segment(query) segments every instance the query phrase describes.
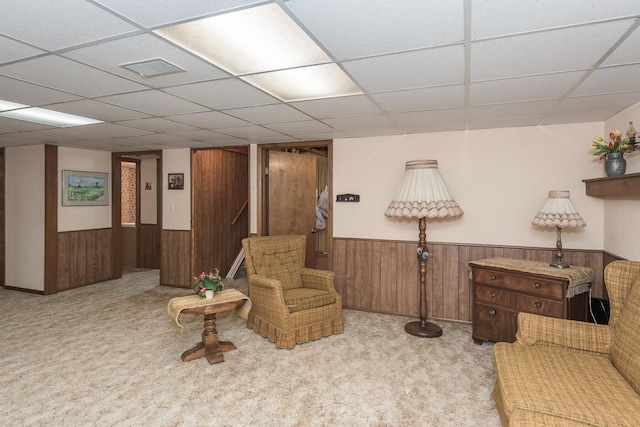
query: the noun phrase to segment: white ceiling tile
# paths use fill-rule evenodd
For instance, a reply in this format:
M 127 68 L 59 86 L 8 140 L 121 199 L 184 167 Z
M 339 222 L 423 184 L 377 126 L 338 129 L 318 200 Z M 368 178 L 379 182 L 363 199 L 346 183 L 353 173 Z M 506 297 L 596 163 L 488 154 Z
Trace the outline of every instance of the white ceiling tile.
M 46 53 L 44 51 L 10 39 L 0 36 L 0 64 L 20 59 L 22 59 Z
M 102 4 L 112 10 L 148 28 L 204 16 L 242 6 L 265 2 L 261 0 L 217 0 L 215 1 L 207 0 L 171 1 L 145 0 L 98 0 L 98 3 Z
M 0 98 L 4 100 L 10 101 L 32 106 L 41 106 L 56 103 L 75 100 L 80 97 L 67 93 L 28 83 L 6 77 L 0 76 Z
M 261 126 L 253 125 L 248 126 L 229 128 L 221 129 L 220 133 L 241 138 L 245 138 L 252 141 L 257 141 L 262 138 L 275 137 L 279 137 L 283 135 L 279 133 Z
M 471 121 L 490 120 L 496 118 L 501 118 L 543 117 L 557 104 L 558 100 L 547 100 L 543 101 L 539 101 L 521 102 L 487 105 L 469 107 L 468 112 L 470 122 Z
M 568 114 L 583 113 L 591 111 L 595 112 L 602 111 L 619 111 L 637 102 L 640 98 L 640 92 L 627 92 L 623 93 L 598 95 L 574 97 L 569 98 L 562 101 L 559 106 L 554 109 L 553 115 Z
M 157 87 L 228 77 L 228 74 L 214 66 L 154 36 L 147 34 L 142 34 L 65 52 L 64 56 L 127 78 L 151 87 Z M 158 58 L 162 59 L 185 70 L 184 72 L 148 78 L 144 78 L 122 67 L 121 65 Z
M 590 111 L 586 112 L 581 112 L 562 114 L 554 114 L 543 119 L 540 123 L 540 125 L 562 124 L 569 123 L 575 123 L 598 122 L 607 120 L 617 113 L 617 111 Z M 621 129 L 626 129 L 627 124 L 622 124 Z
M 0 17 L 0 26 L 2 33 L 9 36 L 50 51 L 56 50 L 138 30 L 134 26 L 118 18 L 98 7 L 84 0 L 30 0 L 22 1 L 3 2 Z
M 138 129 L 147 130 L 151 132 L 175 133 L 181 131 L 195 130 L 195 127 L 162 118 L 149 118 L 147 119 L 142 119 L 118 122 L 119 125 L 131 127 Z
M 413 112 L 392 114 L 388 115 L 401 127 L 412 126 L 418 126 L 430 124 L 455 123 L 465 123 L 465 108 L 452 108 L 450 109 L 441 109 Z
M 491 103 L 512 102 L 522 101 L 560 98 L 567 94 L 570 89 L 585 75 L 586 71 L 578 71 L 574 72 L 559 73 L 517 78 L 477 82 L 470 83 L 470 94 L 469 105 L 478 105 Z
M 235 127 L 246 126 L 250 124 L 242 119 L 239 119 L 230 115 L 219 112 L 204 112 L 199 113 L 171 116 L 171 120 L 173 120 L 190 125 L 207 129 Z
M 321 6 L 315 2 L 300 0 L 289 0 L 285 4 L 338 60 L 360 57 L 384 53 L 389 53 L 461 42 L 464 38 L 463 0 L 449 0 L 445 2 L 436 0 L 373 1 L 369 0 L 324 0 Z M 458 24 L 451 25 L 452 21 Z
M 196 141 L 210 143 L 229 140 L 232 137 L 217 132 L 209 131 L 211 130 L 200 129 L 200 130 L 181 132 L 176 132 L 175 135 L 179 136 L 185 139 Z
M 640 91 L 640 64 L 605 68 L 597 69 L 571 94 L 574 96 L 609 93 L 612 92 L 619 92 Z
M 336 129 L 345 131 L 359 128 L 368 129 L 391 127 L 395 125 L 390 119 L 383 115 L 373 115 L 371 116 L 359 116 L 327 119 L 323 121 L 330 126 Z
M 127 137 L 143 135 L 153 133 L 148 131 L 133 128 L 110 123 L 101 123 L 92 125 L 84 126 L 77 131 L 91 135 L 95 134 L 100 136 L 102 138 Z
M 438 48 L 399 54 L 371 58 L 346 62 L 342 64 L 350 74 L 367 90 L 373 92 L 378 92 L 412 88 L 453 84 L 463 84 L 465 75 L 464 49 L 461 45 L 442 48 Z
M 0 128 L 5 130 L 14 132 L 19 131 L 33 131 L 47 129 L 51 129 L 54 127 L 36 123 L 35 123 L 3 117 L 0 117 Z
M 366 96 L 360 95 L 355 96 L 339 97 L 326 99 L 303 101 L 290 103 L 292 106 L 305 112 L 311 116 L 320 119 L 344 116 L 369 115 L 376 114 L 382 112 Z
M 471 77 L 472 81 L 585 69 L 589 69 L 597 62 L 624 32 L 626 28 L 618 23 L 605 23 L 596 25 L 572 28 L 471 43 Z
M 168 92 L 184 98 L 218 110 L 229 109 L 277 103 L 277 99 L 237 79 L 226 79 L 207 82 L 197 83 L 173 87 L 165 89 Z
M 496 128 L 513 127 L 534 126 L 538 125 L 542 118 L 539 117 L 518 117 L 514 118 L 495 119 L 480 121 L 474 121 L 470 122 L 468 128 L 471 129 L 487 129 Z
M 613 53 L 605 59 L 605 60 L 602 64 L 603 66 L 625 64 L 636 63 L 640 63 L 640 27 L 638 27 L 630 34 L 628 38 L 623 41 Z
M 95 97 L 105 95 L 146 89 L 146 87 L 126 79 L 109 74 L 69 60 L 53 56 L 47 56 L 0 67 L 0 74 L 36 84 L 86 97 Z
M 411 126 L 403 126 L 402 128 L 405 132 L 409 134 L 418 133 L 441 132 L 448 131 L 463 131 L 467 128 L 465 122 L 461 122 L 457 123 L 441 123 L 421 125 Z
M 263 124 L 283 122 L 308 120 L 309 116 L 286 105 L 280 104 L 278 105 L 271 105 L 252 107 L 237 109 L 225 110 L 226 113 L 245 120 L 255 124 Z
M 101 101 L 148 114 L 153 115 L 165 116 L 198 112 L 206 110 L 203 107 L 188 101 L 157 90 L 148 90 L 143 92 L 131 93 L 109 96 L 100 98 Z
M 47 108 L 65 113 L 79 115 L 89 117 L 98 120 L 109 122 L 113 122 L 125 120 L 131 120 L 145 118 L 150 116 L 140 112 L 125 108 L 94 100 L 80 100 L 47 106 Z
M 299 121 L 287 123 L 277 123 L 265 125 L 266 127 L 285 134 L 304 134 L 324 132 L 332 131 L 332 128 L 321 122 L 313 120 L 308 120 L 306 121 Z
M 473 0 L 471 8 L 472 39 L 500 36 L 538 30 L 624 17 L 634 17 L 638 15 L 638 5 L 635 1 L 623 0 L 565 0 L 561 1 L 553 0 L 520 1 L 506 0 Z
M 372 137 L 381 136 L 400 135 L 404 135 L 405 131 L 399 128 L 395 127 L 388 128 L 362 129 L 357 129 L 345 130 L 342 137 L 347 138 L 353 138 Z
M 447 86 L 399 91 L 374 94 L 372 96 L 380 105 L 384 109 L 388 112 L 393 112 L 423 110 L 437 108 L 463 107 L 465 102 L 465 85 L 455 85 L 453 86 Z

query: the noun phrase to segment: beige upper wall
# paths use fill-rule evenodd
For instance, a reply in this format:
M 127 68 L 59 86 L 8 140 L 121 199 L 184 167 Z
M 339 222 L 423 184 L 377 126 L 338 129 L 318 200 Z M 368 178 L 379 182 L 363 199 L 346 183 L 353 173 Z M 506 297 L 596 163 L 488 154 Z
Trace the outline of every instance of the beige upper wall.
M 637 218 L 640 211 L 640 196 L 631 196 L 633 197 L 606 198 L 604 202 L 604 250 L 631 260 L 640 260 L 640 229 Z M 618 129 L 624 134 L 627 130 L 629 121 L 634 121 L 634 127 L 638 130 L 640 123 L 640 102 L 613 117 L 604 123 L 603 134 Z M 626 154 L 627 164 L 626 174 L 640 172 L 640 152 L 630 153 Z
M 602 165 L 590 154 L 589 149 L 593 136 L 602 133 L 603 122 L 566 125 L 508 128 L 334 140 L 334 194 L 355 193 L 360 195 L 360 203 L 334 203 L 334 237 L 343 237 L 414 241 L 418 239 L 418 220 L 398 220 L 385 217 L 384 213 L 403 175 L 406 161 L 422 159 L 438 160 L 440 172 L 450 192 L 466 214 L 458 219 L 429 221 L 426 240 L 436 242 L 465 243 L 540 247 L 555 247 L 556 231 L 532 227 L 531 220 L 544 204 L 549 190 L 569 190 L 574 204 L 587 223 L 586 229 L 563 231 L 564 248 L 603 249 L 603 200 L 586 196 L 583 179 L 604 176 Z
M 191 230 L 191 217 L 190 213 L 191 209 L 191 152 L 189 148 L 181 149 L 163 150 L 162 181 L 159 185 L 163 185 L 163 191 L 162 228 L 170 230 Z M 168 173 L 184 173 L 184 190 L 168 190 Z
M 45 154 L 44 145 L 22 147 L 9 147 L 5 149 L 5 214 L 5 282 L 7 286 L 35 290 L 44 291 L 44 174 Z
M 108 173 L 111 181 L 111 152 L 58 147 L 58 182 L 57 186 L 58 196 L 58 232 L 92 229 L 112 228 L 111 207 L 112 189 L 109 185 L 109 206 L 62 206 L 61 201 L 62 170 L 71 170 L 75 171 Z

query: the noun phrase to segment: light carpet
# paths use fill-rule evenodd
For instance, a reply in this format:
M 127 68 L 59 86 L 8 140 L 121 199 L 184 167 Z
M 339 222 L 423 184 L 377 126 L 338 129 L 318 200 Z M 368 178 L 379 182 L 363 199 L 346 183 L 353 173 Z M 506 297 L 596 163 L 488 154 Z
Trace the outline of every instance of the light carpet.
M 402 328 L 409 318 L 344 310 L 345 333 L 282 350 L 246 327 L 246 322 L 232 311 L 218 315 L 217 327 L 221 340 L 231 340 L 239 349 L 225 354 L 225 362 L 210 366 L 204 358 L 183 363 L 179 356 L 201 339 L 202 318 L 194 315 L 180 315 L 187 332 L 181 334 L 167 314 L 167 303 L 172 297 L 190 294 L 190 290 L 157 286 L 160 274 L 156 271 L 130 273 L 118 279 L 46 296 L 0 289 L 1 344 L 0 349 L 0 426 L 412 426 L 500 426 L 499 417 L 489 393 L 495 381 L 491 344 L 474 345 L 470 325 L 442 321 L 443 337 L 425 340 L 407 335 Z M 228 284 L 246 292 L 246 280 Z

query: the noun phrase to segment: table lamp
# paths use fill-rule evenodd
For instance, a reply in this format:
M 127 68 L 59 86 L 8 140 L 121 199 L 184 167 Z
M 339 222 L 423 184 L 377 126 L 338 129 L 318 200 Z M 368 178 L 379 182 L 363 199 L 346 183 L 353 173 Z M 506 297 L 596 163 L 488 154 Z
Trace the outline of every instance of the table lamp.
M 560 268 L 569 268 L 569 264 L 563 261 L 561 234 L 562 228 L 570 228 L 585 227 L 586 224 L 571 202 L 569 191 L 549 191 L 547 201 L 541 210 L 537 213 L 532 222 L 533 226 L 548 227 L 557 227 L 557 233 L 556 251 L 550 266 Z
M 418 160 L 407 162 L 405 173 L 393 200 L 384 214 L 389 217 L 412 218 L 419 218 L 419 241 L 417 251 L 419 266 L 420 283 L 419 288 L 420 320 L 407 323 L 404 328 L 407 333 L 415 336 L 429 338 L 442 336 L 442 327 L 427 321 L 426 276 L 426 263 L 429 256 L 426 245 L 426 218 L 437 218 L 458 217 L 463 215 L 463 211 L 450 195 L 439 173 L 436 160 Z

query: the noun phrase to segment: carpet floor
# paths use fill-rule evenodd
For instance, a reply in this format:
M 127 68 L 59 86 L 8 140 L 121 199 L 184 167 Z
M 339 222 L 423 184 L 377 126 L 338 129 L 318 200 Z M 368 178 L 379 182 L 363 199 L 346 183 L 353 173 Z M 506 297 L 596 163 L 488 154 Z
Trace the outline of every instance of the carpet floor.
M 180 318 L 187 331 L 182 335 L 167 315 L 166 306 L 171 297 L 188 295 L 192 291 L 159 286 L 158 270 L 129 273 L 118 279 L 46 296 L 0 289 L 0 400 L 0 425 L 11 426 L 484 426 L 500 426 L 499 416 L 490 395 L 495 379 L 491 344 L 475 345 L 471 338 L 471 325 L 451 322 L 438 322 L 445 332 L 441 338 L 423 339 L 407 335 L 402 328 L 410 318 L 344 310 L 345 333 L 297 346 L 292 350 L 277 350 L 273 344 L 246 327 L 246 322 L 233 311 L 218 315 L 217 329 L 221 339 L 233 342 L 239 349 L 225 353 L 225 362 L 210 366 L 204 358 L 184 363 L 179 356 L 201 339 L 202 316 L 182 314 Z M 230 281 L 228 285 L 246 292 L 246 280 Z

